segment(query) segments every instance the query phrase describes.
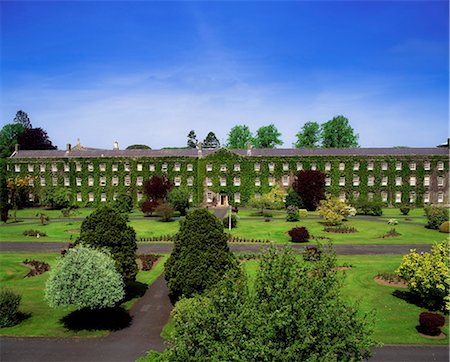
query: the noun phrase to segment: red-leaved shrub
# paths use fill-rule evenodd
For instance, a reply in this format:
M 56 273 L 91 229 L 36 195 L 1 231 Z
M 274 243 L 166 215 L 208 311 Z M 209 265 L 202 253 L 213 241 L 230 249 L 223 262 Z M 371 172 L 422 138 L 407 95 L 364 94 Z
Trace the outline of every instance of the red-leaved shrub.
M 288 231 L 288 233 L 291 238 L 291 241 L 294 242 L 306 242 L 308 241 L 310 236 L 308 230 L 304 227 L 296 227 L 292 229 Z
M 445 318 L 441 315 L 436 313 L 426 312 L 422 312 L 419 317 L 419 324 L 420 322 L 419 330 L 421 333 L 432 336 L 438 336 L 441 332 L 440 328 L 445 324 Z

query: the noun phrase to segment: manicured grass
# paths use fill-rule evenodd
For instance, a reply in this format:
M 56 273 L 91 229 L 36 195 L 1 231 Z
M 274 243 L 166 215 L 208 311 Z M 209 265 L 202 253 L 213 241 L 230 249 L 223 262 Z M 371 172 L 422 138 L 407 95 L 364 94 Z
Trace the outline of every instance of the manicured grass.
M 43 208 L 28 208 L 17 210 L 17 219 L 26 218 L 35 218 L 37 221 L 39 218 L 39 213 L 43 213 L 50 217 L 50 219 L 63 218 L 61 210 L 50 210 Z M 75 209 L 71 215 L 71 217 L 76 218 L 84 218 L 91 214 L 95 209 L 93 208 L 78 208 L 80 209 Z M 12 215 L 13 211 L 10 210 L 10 218 Z
M 59 222 L 55 221 L 54 222 L 50 221 L 47 225 L 42 225 L 38 223 L 30 224 L 27 222 L 23 222 L 0 226 L 0 241 L 44 241 L 67 242 L 74 240 L 79 236 L 79 230 L 81 226 L 81 221 L 63 221 Z M 36 237 L 24 236 L 23 232 L 30 229 L 46 232 L 47 236 L 38 238 Z
M 0 329 L 0 335 L 19 336 L 55 336 L 59 337 L 82 336 L 102 336 L 107 334 L 108 332 L 104 330 L 95 330 L 91 331 L 85 330 L 79 331 L 67 330 L 59 320 L 74 310 L 73 308 L 50 308 L 44 300 L 44 295 L 45 283 L 48 277 L 48 272 L 32 278 L 24 278 L 30 269 L 20 264 L 24 259 L 34 259 L 47 262 L 51 267 L 55 266 L 59 257 L 59 253 L 14 253 L 4 252 L 0 254 L 0 282 L 3 287 L 8 287 L 22 295 L 22 302 L 20 307 L 20 311 L 31 315 L 16 326 Z M 162 272 L 166 256 L 151 271 L 143 272 L 138 272 L 137 281 L 146 284 L 151 284 Z M 130 309 L 134 302 L 139 298 L 135 298 L 123 304 L 124 309 Z
M 375 310 L 375 331 L 374 336 L 379 342 L 394 344 L 448 344 L 449 339 L 438 340 L 425 338 L 419 335 L 415 328 L 418 324 L 419 314 L 425 310 L 394 295 L 396 290 L 404 291 L 408 289 L 398 289 L 394 287 L 379 285 L 373 279 L 378 273 L 387 272 L 392 272 L 399 266 L 402 256 L 347 256 L 337 258 L 339 264 L 347 263 L 353 267 L 348 270 L 339 272 L 345 274 L 343 294 L 350 301 L 359 303 L 359 308 L 366 313 Z M 258 265 L 257 260 L 243 263 L 244 267 L 248 274 L 250 283 L 254 282 Z M 447 322 L 443 330 L 448 336 L 449 329 L 447 316 Z
M 168 222 L 162 222 L 155 218 L 147 218 L 149 219 L 131 220 L 128 224 L 135 229 L 137 235 L 137 239 L 144 238 L 159 236 L 168 234 L 172 235 L 178 232 L 179 228 L 179 222 L 176 220 Z

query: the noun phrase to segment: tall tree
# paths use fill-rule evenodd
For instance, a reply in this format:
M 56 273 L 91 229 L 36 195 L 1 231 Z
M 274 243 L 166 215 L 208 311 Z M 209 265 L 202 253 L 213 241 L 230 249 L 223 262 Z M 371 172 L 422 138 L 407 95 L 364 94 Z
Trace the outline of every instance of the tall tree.
M 303 202 L 305 207 L 310 211 L 314 211 L 318 206 L 320 201 L 325 199 L 325 175 L 319 171 L 309 170 L 301 170 L 298 174 L 292 186 L 299 196 Z
M 156 201 L 158 202 L 166 200 L 168 193 L 172 187 L 172 185 L 169 180 L 165 177 L 158 176 L 154 175 L 148 180 L 144 182 L 144 193 L 149 201 Z
M 7 124 L 1 129 L 0 134 L 0 158 L 4 158 L 8 157 L 13 153 L 15 144 L 17 144 L 19 136 L 25 131 L 24 125 L 17 123 L 12 124 Z
M 358 141 L 359 135 L 354 133 L 353 127 L 352 129 L 347 118 L 341 115 L 335 117 L 327 122 L 323 123 L 321 127 L 322 139 L 322 148 L 344 148 L 359 147 Z
M 32 128 L 32 125 L 27 113 L 21 110 L 19 110 L 16 114 L 15 119 L 14 117 L 14 122 L 21 125 L 25 128 L 28 129 Z
M 58 147 L 54 146 L 48 136 L 46 131 L 41 128 L 26 128 L 25 131 L 18 136 L 18 142 L 21 149 L 26 150 L 52 150 Z
M 248 144 L 252 142 L 252 134 L 248 126 L 244 125 L 235 125 L 230 131 L 228 135 L 227 146 L 229 148 L 236 149 L 243 148 L 247 148 Z
M 254 139 L 254 146 L 257 148 L 275 148 L 276 145 L 282 145 L 283 143 L 280 138 L 281 134 L 273 124 L 269 124 L 271 125 L 261 127 L 256 131 L 256 135 Z
M 320 132 L 320 125 L 316 122 L 306 122 L 303 126 L 301 132 L 296 134 L 297 140 L 296 144 L 295 142 L 293 147 L 300 148 L 317 148 L 319 145 L 321 137 Z
M 187 142 L 187 146 L 190 148 L 196 148 L 198 144 L 198 142 L 196 134 L 194 130 L 191 130 L 188 135 L 187 138 L 188 138 Z
M 213 132 L 209 132 L 203 142 L 203 147 L 206 148 L 218 148 L 220 147 L 220 143 L 219 141 Z

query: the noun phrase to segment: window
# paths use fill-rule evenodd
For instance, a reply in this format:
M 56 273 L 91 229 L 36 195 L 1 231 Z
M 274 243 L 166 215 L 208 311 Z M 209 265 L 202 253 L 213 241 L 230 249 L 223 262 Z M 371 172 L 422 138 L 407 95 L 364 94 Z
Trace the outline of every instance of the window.
M 149 166 L 149 170 L 150 172 L 154 172 L 155 170 L 155 165 L 154 164 L 150 164 Z
M 254 171 L 258 172 L 260 171 L 260 167 L 261 167 L 260 163 L 255 163 L 254 166 Z
M 126 175 L 128 176 L 125 176 L 124 181 L 124 185 L 126 186 L 130 186 L 131 184 L 131 180 L 130 176 Z
M 94 170 L 94 167 L 92 163 L 89 163 L 88 166 L 88 171 L 91 172 Z
M 240 203 L 240 192 L 236 192 L 234 195 L 234 202 L 236 203 Z
M 113 164 L 112 166 L 112 170 L 113 172 L 117 172 L 118 170 L 118 164 Z
M 137 201 L 141 201 L 143 196 L 141 192 L 137 192 Z
M 444 193 L 442 192 L 438 192 L 438 198 L 437 202 L 439 203 L 443 203 L 444 201 Z
M 222 176 L 220 178 L 220 186 L 226 186 L 226 177 Z
M 30 178 L 28 182 L 29 187 L 30 186 L 34 186 L 34 178 Z
M 207 192 L 207 202 L 210 203 L 213 201 L 212 193 L 211 192 Z
M 225 164 L 221 164 L 220 168 L 220 172 L 226 172 L 227 170 L 227 165 Z
M 260 177 L 256 177 L 255 180 L 255 186 L 261 186 L 261 182 Z
M 287 162 L 283 163 L 283 167 L 282 165 L 283 171 L 288 171 L 289 169 L 289 164 Z
M 82 194 L 83 193 L 79 192 L 77 194 L 77 202 L 82 202 Z
M 424 170 L 430 170 L 431 166 L 430 161 L 424 161 Z
M 388 178 L 387 176 L 383 176 L 382 178 L 381 185 L 383 186 L 387 186 L 388 182 Z
M 316 169 L 317 171 L 317 167 L 316 163 L 312 163 L 311 166 L 311 170 L 315 171 Z
M 367 195 L 369 201 L 372 201 L 374 196 L 375 195 L 371 192 L 370 191 Z
M 415 162 L 411 162 L 409 165 L 411 171 L 415 171 L 416 169 L 416 164 Z
M 142 186 L 143 184 L 143 178 L 142 176 L 138 176 L 136 179 L 136 185 L 138 186 Z
M 21 168 L 21 165 L 19 164 L 15 164 L 15 172 L 20 172 Z
M 163 163 L 161 168 L 162 172 L 167 172 L 168 168 L 168 164 L 167 163 Z
M 58 186 L 58 178 L 56 177 L 52 177 L 52 185 L 54 186 Z
M 396 169 L 397 171 L 402 170 L 402 163 L 400 162 L 396 162 Z
M 68 163 L 64 163 L 64 172 L 69 172 L 70 170 L 70 165 Z
M 106 202 L 106 193 L 101 193 L 101 202 Z
M 353 177 L 353 186 L 359 186 L 360 182 L 360 180 L 359 176 L 355 175 Z
M 191 176 L 190 175 L 187 179 L 187 185 L 189 186 L 193 186 L 193 177 Z
M 256 198 L 254 199 L 258 199 L 261 198 L 261 194 L 258 192 L 256 192 L 254 196 Z
M 140 163 L 139 162 L 136 166 L 138 172 L 141 172 L 143 169 L 143 165 Z
M 269 176 L 268 181 L 269 186 L 273 186 L 275 183 L 275 178 L 273 176 Z
M 80 187 L 81 185 L 82 187 L 82 181 L 81 177 L 77 177 L 76 180 L 76 186 Z
M 179 187 L 181 184 L 181 178 L 180 176 L 176 176 L 174 180 L 174 183 L 176 187 Z
M 285 175 L 282 178 L 282 182 L 283 186 L 288 186 L 289 184 L 289 176 Z
M 339 163 L 339 169 L 340 171 L 344 171 L 345 169 L 345 163 L 341 163 L 343 162 Z
M 430 176 L 424 176 L 424 186 L 429 186 L 430 184 Z
M 32 164 L 28 164 L 28 172 L 34 172 L 34 165 Z
M 382 202 L 387 202 L 387 198 L 388 196 L 387 192 L 383 191 L 382 193 L 381 191 L 381 196 Z
M 411 187 L 412 186 L 416 186 L 416 178 L 415 176 L 411 176 L 409 182 Z
M 241 182 L 240 178 L 241 177 L 237 176 L 235 177 L 234 178 L 234 186 L 240 186 Z
M 51 171 L 53 172 L 57 172 L 58 168 L 57 169 L 57 165 L 56 163 L 52 163 L 51 167 Z
M 93 202 L 94 200 L 94 196 L 93 192 L 89 192 L 88 196 L 88 200 L 89 202 Z
M 208 186 L 212 186 L 213 185 L 212 178 L 211 177 L 207 177 L 206 181 L 207 185 Z
M 395 183 L 397 187 L 398 186 L 401 186 L 402 184 L 402 179 L 399 175 L 398 177 L 397 175 Z
M 343 176 L 342 175 L 339 179 L 339 186 L 345 186 L 345 177 Z
M 399 191 L 397 191 L 395 197 L 395 202 L 397 203 L 401 203 L 402 193 Z
M 100 179 L 100 186 L 106 186 L 106 178 L 105 176 L 101 176 Z
M 386 162 L 382 162 L 381 165 L 381 169 L 383 170 L 387 170 L 388 168 L 388 163 Z
M 411 193 L 410 191 L 410 203 L 415 203 L 416 201 L 416 194 L 413 190 Z
M 443 187 L 444 185 L 444 177 L 440 176 L 438 176 L 437 179 L 437 183 L 439 187 Z
M 174 164 L 174 170 L 175 172 L 179 172 L 181 169 L 181 164 L 177 162 L 177 163 Z
M 331 184 L 331 177 L 326 177 L 325 180 L 325 186 L 330 186 Z
M 41 164 L 40 167 L 40 172 L 45 172 L 46 168 L 46 165 L 45 164 Z
M 302 162 L 297 162 L 297 171 L 303 170 L 303 166 Z
M 239 172 L 240 172 L 240 164 L 234 164 L 234 171 Z
M 70 181 L 69 177 L 65 176 L 64 179 L 64 186 L 66 187 L 70 186 Z
M 207 164 L 206 167 L 207 172 L 211 172 L 213 168 L 212 164 Z
M 189 194 L 189 200 L 188 198 L 189 203 L 192 203 L 193 201 L 193 195 L 191 194 Z
M 41 186 L 45 186 L 46 184 L 45 177 L 41 177 L 40 180 L 40 184 Z
M 119 182 L 119 179 L 117 175 L 114 175 L 112 178 L 112 186 L 118 186 Z
M 192 172 L 193 170 L 193 165 L 191 164 L 187 164 L 187 170 L 188 172 Z
M 326 162 L 325 165 L 325 171 L 331 171 L 331 164 L 330 162 Z
M 89 176 L 88 179 L 88 186 L 93 186 L 94 184 L 94 178 L 91 176 Z
M 359 171 L 360 167 L 360 163 L 359 162 L 355 162 L 353 166 L 353 170 L 355 171 Z
M 115 192 L 113 194 L 113 201 L 116 201 L 117 199 L 118 194 L 119 193 Z
M 270 162 L 268 165 L 269 171 L 272 172 L 274 171 L 275 165 L 273 162 Z
M 373 175 L 369 175 L 368 178 L 368 186 L 374 186 L 375 178 Z
M 356 191 L 354 191 L 353 193 L 353 197 L 356 201 L 360 196 L 360 192 Z
M 128 162 L 127 161 L 124 165 L 124 171 L 126 172 L 130 172 L 130 166 Z
M 339 195 L 339 200 L 344 201 L 346 200 L 346 194 L 345 192 L 341 192 Z
M 367 165 L 367 170 L 372 171 L 374 168 L 374 163 L 373 161 L 369 161 Z
M 81 172 L 82 169 L 81 164 L 80 162 L 76 162 L 75 167 L 76 165 L 76 170 L 77 172 Z
M 423 202 L 425 203 L 429 203 L 430 201 L 430 194 L 428 191 L 424 193 L 423 198 Z
M 106 170 L 106 165 L 105 163 L 101 163 L 99 166 L 99 170 L 102 172 L 105 172 Z

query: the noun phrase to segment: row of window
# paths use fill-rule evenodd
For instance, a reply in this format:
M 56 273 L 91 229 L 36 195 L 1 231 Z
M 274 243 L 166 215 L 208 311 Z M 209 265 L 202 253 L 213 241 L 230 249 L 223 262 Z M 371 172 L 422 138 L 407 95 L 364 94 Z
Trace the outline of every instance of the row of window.
M 275 162 L 269 162 L 268 165 L 269 172 L 275 172 Z M 409 168 L 411 171 L 415 171 L 417 167 L 417 162 L 409 162 Z M 444 161 L 438 161 L 437 166 L 437 170 L 441 171 L 444 170 Z M 175 163 L 173 169 L 176 173 L 181 171 L 181 163 Z M 424 161 L 423 166 L 425 170 L 431 170 L 431 163 L 428 161 Z M 367 170 L 372 171 L 374 168 L 374 161 L 369 161 L 367 165 Z M 326 162 L 324 170 L 326 172 L 331 171 L 332 165 L 330 162 Z M 394 165 L 397 171 L 402 170 L 403 163 L 399 161 Z M 164 162 L 161 166 L 161 172 L 167 172 L 169 165 Z M 254 163 L 254 170 L 257 172 L 261 171 L 261 163 Z M 289 163 L 286 162 L 282 164 L 282 171 L 289 171 Z M 353 165 L 353 170 L 357 172 L 360 168 L 360 163 L 356 161 Z M 106 172 L 106 164 L 102 162 L 99 166 L 99 170 L 102 172 Z M 58 164 L 54 163 L 51 166 L 51 172 L 58 172 Z M 381 170 L 388 170 L 388 162 L 381 162 Z M 129 163 L 124 163 L 124 172 L 130 172 L 131 168 Z M 206 172 L 213 172 L 213 164 L 206 164 Z M 82 164 L 78 162 L 75 163 L 77 172 L 82 172 Z M 233 170 L 239 173 L 241 169 L 239 163 L 234 164 Z M 63 168 L 65 172 L 70 172 L 70 167 L 68 163 L 64 163 Z M 186 171 L 191 172 L 193 171 L 193 164 L 186 164 Z M 94 165 L 88 162 L 87 167 L 88 171 L 93 172 L 94 170 Z M 46 164 L 39 164 L 40 172 L 46 172 Z M 137 171 L 143 171 L 143 164 L 139 163 L 135 166 Z M 227 165 L 223 164 L 219 167 L 221 172 L 227 172 Z M 302 162 L 297 162 L 297 171 L 303 170 L 303 166 Z M 342 161 L 339 165 L 339 171 L 344 171 L 346 166 Z M 21 164 L 15 164 L 15 172 L 21 172 Z M 34 164 L 28 164 L 28 172 L 34 172 Z M 112 164 L 112 172 L 117 172 L 119 165 L 117 164 Z M 310 168 L 312 170 L 317 170 L 317 163 L 311 163 Z M 155 170 L 155 164 L 149 164 L 149 171 L 154 172 Z
M 415 203 L 417 198 L 416 192 L 412 191 L 409 194 L 409 203 Z M 395 203 L 402 203 L 402 192 L 398 191 L 395 194 Z M 437 192 L 437 203 L 444 203 L 444 192 Z M 430 192 L 426 191 L 423 195 L 423 203 L 430 203 Z M 380 193 L 382 203 L 388 201 L 388 194 L 385 190 Z M 339 200 L 346 201 L 346 192 L 341 192 L 339 196 Z M 360 193 L 357 191 L 353 191 L 353 199 L 357 199 L 360 197 Z M 374 197 L 374 193 L 370 192 L 367 195 L 368 201 L 372 201 Z

